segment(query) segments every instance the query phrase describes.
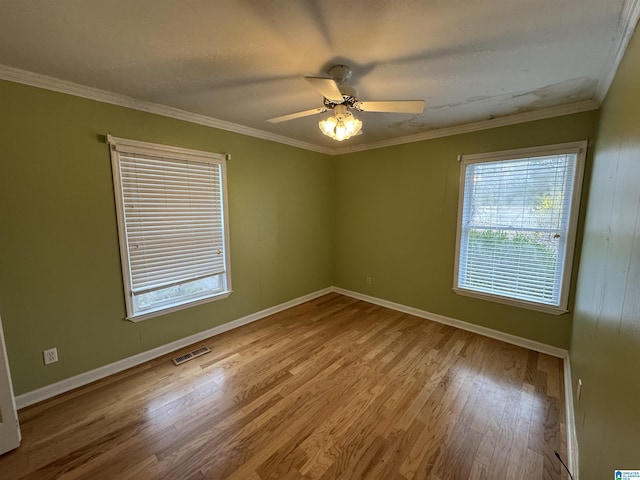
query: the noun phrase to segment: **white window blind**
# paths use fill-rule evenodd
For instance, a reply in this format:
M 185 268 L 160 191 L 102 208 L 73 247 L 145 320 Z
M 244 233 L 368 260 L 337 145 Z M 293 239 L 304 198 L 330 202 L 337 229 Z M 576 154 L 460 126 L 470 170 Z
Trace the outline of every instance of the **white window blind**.
M 455 280 L 454 289 L 459 293 L 505 299 L 527 306 L 539 306 L 555 313 L 566 312 L 569 280 L 575 237 L 575 225 L 582 175 L 585 144 L 582 142 L 545 147 L 463 157 L 462 164 Z
M 128 318 L 133 318 L 209 299 L 228 292 L 228 279 L 225 217 L 225 156 L 110 137 L 118 215 L 124 280 L 126 291 Z

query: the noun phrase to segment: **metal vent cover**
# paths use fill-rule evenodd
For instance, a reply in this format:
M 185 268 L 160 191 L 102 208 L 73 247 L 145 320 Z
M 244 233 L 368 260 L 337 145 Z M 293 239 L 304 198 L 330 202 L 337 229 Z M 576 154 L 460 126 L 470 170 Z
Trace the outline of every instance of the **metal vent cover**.
M 195 358 L 211 352 L 211 349 L 207 347 L 201 347 L 197 349 L 180 355 L 172 359 L 173 363 L 177 366 Z

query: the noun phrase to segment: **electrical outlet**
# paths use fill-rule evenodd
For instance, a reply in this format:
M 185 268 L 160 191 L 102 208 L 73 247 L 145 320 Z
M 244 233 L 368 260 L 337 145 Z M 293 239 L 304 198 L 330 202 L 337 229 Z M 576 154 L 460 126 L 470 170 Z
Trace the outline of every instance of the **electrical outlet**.
M 372 278 L 369 276 L 367 276 L 366 279 L 366 283 L 367 285 L 371 285 L 372 283 Z
M 57 362 L 58 360 L 57 348 L 51 348 L 51 349 L 45 350 L 43 352 L 44 361 L 45 365 L 46 365 Z

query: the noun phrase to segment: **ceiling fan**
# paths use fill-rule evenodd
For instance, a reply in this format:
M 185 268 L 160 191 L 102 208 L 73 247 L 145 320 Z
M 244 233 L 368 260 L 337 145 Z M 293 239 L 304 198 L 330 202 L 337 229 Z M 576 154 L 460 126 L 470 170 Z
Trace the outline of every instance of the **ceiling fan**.
M 331 78 L 308 76 L 304 77 L 313 87 L 322 94 L 324 98 L 322 107 L 284 115 L 268 119 L 272 123 L 279 123 L 316 114 L 332 111 L 332 116 L 318 123 L 322 133 L 336 140 L 341 141 L 361 133 L 362 121 L 354 116 L 351 111 L 402 113 L 421 114 L 424 109 L 424 100 L 372 101 L 359 101 L 355 89 L 346 85 L 352 74 L 351 68 L 346 65 L 334 65 L 327 71 Z

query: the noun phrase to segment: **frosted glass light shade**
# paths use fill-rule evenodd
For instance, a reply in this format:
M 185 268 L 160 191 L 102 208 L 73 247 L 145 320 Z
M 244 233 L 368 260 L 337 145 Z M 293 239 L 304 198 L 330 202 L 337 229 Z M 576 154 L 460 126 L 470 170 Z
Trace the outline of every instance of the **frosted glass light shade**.
M 337 114 L 329 117 L 319 122 L 319 127 L 323 134 L 337 141 L 343 141 L 359 133 L 362 128 L 362 121 L 354 116 L 344 108 Z

